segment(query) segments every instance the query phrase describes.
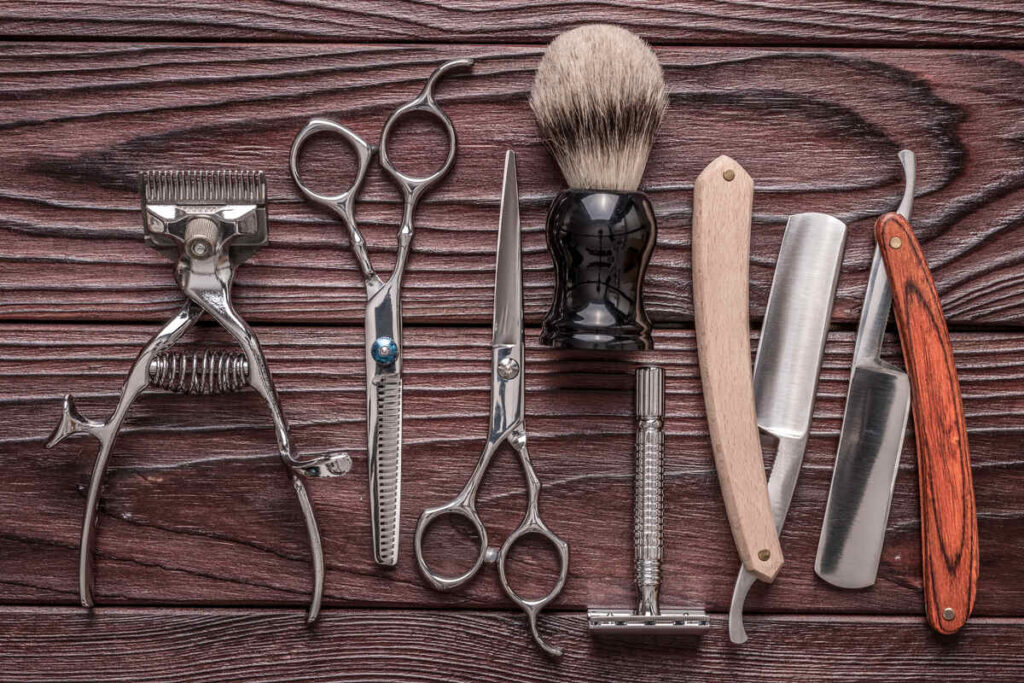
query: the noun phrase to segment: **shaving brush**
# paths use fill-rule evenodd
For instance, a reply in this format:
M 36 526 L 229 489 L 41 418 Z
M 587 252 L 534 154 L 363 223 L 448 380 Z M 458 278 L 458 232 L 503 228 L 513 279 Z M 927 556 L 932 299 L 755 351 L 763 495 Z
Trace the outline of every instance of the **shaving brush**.
M 546 220 L 547 243 L 554 263 L 556 283 L 552 305 L 544 320 L 541 341 L 553 347 L 628 350 L 652 348 L 651 327 L 642 303 L 643 278 L 656 240 L 656 220 L 648 197 L 638 189 L 655 135 L 666 110 L 668 99 L 661 68 L 649 45 L 626 29 L 607 25 L 586 25 L 559 35 L 550 43 L 538 67 L 529 101 L 544 139 L 570 188 L 556 195 Z

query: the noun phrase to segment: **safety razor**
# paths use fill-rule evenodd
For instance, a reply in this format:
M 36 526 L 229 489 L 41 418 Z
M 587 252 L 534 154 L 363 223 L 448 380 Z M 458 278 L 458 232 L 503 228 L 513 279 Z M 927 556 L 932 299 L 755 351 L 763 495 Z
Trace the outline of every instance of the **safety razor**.
M 637 421 L 634 486 L 634 576 L 638 593 L 638 606 L 636 610 L 588 609 L 589 629 L 596 634 L 637 635 L 667 634 L 686 635 L 701 635 L 710 628 L 710 620 L 703 609 L 662 609 L 658 603 L 662 577 L 663 540 L 664 400 L 664 373 L 661 367 L 645 366 L 636 370 L 636 417 Z

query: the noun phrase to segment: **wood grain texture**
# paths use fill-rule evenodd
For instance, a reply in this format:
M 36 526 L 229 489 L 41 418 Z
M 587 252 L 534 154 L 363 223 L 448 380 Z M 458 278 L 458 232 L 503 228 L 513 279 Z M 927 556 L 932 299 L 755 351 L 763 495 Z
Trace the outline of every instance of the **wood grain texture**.
M 971 460 L 961 392 L 949 335 L 928 265 L 908 221 L 897 213 L 888 213 L 879 218 L 874 229 L 892 289 L 893 309 L 910 386 L 918 459 L 924 592 L 926 612 L 930 626 L 940 633 L 951 634 L 959 630 L 969 617 L 975 603 L 979 566 L 976 506 L 971 474 Z
M 545 43 L 560 32 L 584 23 L 603 22 L 624 25 L 654 43 L 729 44 L 926 45 L 964 48 L 974 46 L 1021 46 L 1024 42 L 1024 13 L 1014 0 L 960 0 L 955 3 L 930 0 L 899 4 L 874 0 L 840 0 L 829 2 L 770 0 L 755 3 L 739 0 L 624 1 L 516 2 L 493 3 L 486 0 L 335 1 L 328 3 L 305 3 L 288 0 L 253 0 L 243 3 L 212 3 L 201 0 L 181 0 L 171 3 L 112 0 L 103 3 L 68 0 L 39 0 L 30 3 L 6 0 L 0 4 L 0 37 L 66 39 L 120 38 L 218 41 L 233 40 L 368 41 Z
M 154 392 L 138 401 L 118 442 L 104 488 L 97 545 L 97 604 L 305 605 L 309 593 L 308 552 L 302 521 L 275 450 L 271 424 L 259 397 L 250 392 L 224 397 L 189 398 Z M 551 529 L 573 546 L 568 582 L 553 609 L 582 610 L 589 606 L 630 607 L 635 599 L 632 575 L 633 373 L 636 362 L 656 362 L 666 370 L 665 559 L 662 604 L 726 611 L 738 562 L 718 487 L 706 431 L 693 332 L 657 331 L 655 353 L 609 356 L 583 352 L 554 352 L 530 342 L 526 364 L 526 422 L 533 461 L 544 488 L 541 513 Z M 493 571 L 450 595 L 434 593 L 418 575 L 411 550 L 411 532 L 422 509 L 448 501 L 467 480 L 485 439 L 489 384 L 489 329 L 406 329 L 403 552 L 393 572 L 375 567 L 369 552 L 370 524 L 367 504 L 361 329 L 269 328 L 258 329 L 300 454 L 347 447 L 355 460 L 352 472 L 340 480 L 310 482 L 327 558 L 326 603 L 335 606 L 508 607 Z M 34 325 L 0 326 L 0 420 L 6 426 L 0 440 L 0 603 L 76 604 L 77 551 L 84 496 L 96 445 L 83 439 L 47 452 L 42 443 L 58 418 L 62 393 L 73 390 L 85 414 L 100 414 L 112 405 L 124 374 L 153 326 Z M 756 586 L 747 601 L 747 612 L 921 614 L 922 608 L 915 454 L 909 438 L 898 478 L 877 585 L 867 591 L 837 591 L 814 577 L 813 564 L 841 419 L 854 335 L 833 332 L 826 352 L 810 442 L 781 544 L 789 559 L 769 591 Z M 1024 335 L 973 333 L 953 335 L 971 440 L 981 542 L 985 551 L 975 616 L 1010 616 L 1024 614 L 1024 591 L 1019 580 L 1019 540 L 1024 532 L 1022 439 Z M 525 503 L 525 484 L 514 456 L 498 455 L 480 493 L 480 512 L 496 542 L 518 525 Z M 528 596 L 551 586 L 556 566 L 541 545 L 511 559 L 512 585 Z M 213 328 L 201 328 L 194 341 L 206 344 L 224 340 Z M 885 357 L 895 361 L 898 350 L 890 338 Z
M 0 490 L 0 679 L 7 681 L 587 681 L 642 680 L 1021 681 L 1024 676 L 1020 539 L 1024 537 L 1024 244 L 1022 151 L 1024 11 L 1016 0 L 796 0 L 571 0 L 567 2 L 203 0 L 0 0 Z M 755 588 L 746 605 L 750 643 L 728 645 L 724 619 L 738 562 L 713 468 L 695 349 L 691 281 L 692 178 L 719 153 L 735 157 L 757 178 L 750 263 L 752 325 L 763 313 L 787 216 L 806 210 L 834 214 L 850 225 L 850 236 L 804 468 L 781 541 L 788 560 L 771 589 Z M 954 638 L 936 636 L 921 617 L 923 590 L 915 446 L 907 439 L 876 586 L 863 591 L 836 591 L 811 571 L 846 394 L 853 335 L 872 255 L 874 219 L 895 207 L 904 188 L 897 150 L 916 151 L 920 170 L 915 223 L 950 325 L 970 437 L 983 566 L 974 617 Z M 347 446 L 356 462 L 348 477 L 310 485 L 327 553 L 327 612 L 314 629 L 302 625 L 311 582 L 304 526 L 278 458 L 267 409 L 254 393 L 195 399 L 155 392 L 138 402 L 117 445 L 102 499 L 95 612 L 76 607 L 78 535 L 96 443 L 84 438 L 44 450 L 64 392 L 74 391 L 90 416 L 108 411 L 139 346 L 181 305 L 170 263 L 143 245 L 134 176 L 140 169 L 261 167 L 269 173 L 271 244 L 241 269 L 234 295 L 244 317 L 258 325 L 300 454 Z M 564 30 L 592 20 L 619 23 L 651 41 L 664 67 L 672 102 L 644 179 L 660 228 L 645 294 L 658 352 L 620 356 L 552 352 L 533 343 L 554 283 L 543 231 L 546 209 L 564 183 L 540 142 L 526 98 L 544 44 Z M 308 118 L 327 115 L 375 142 L 389 112 L 415 95 L 435 65 L 461 55 L 478 59 L 472 74 L 445 80 L 438 96 L 459 132 L 460 152 L 452 175 L 421 207 L 404 294 L 407 345 L 403 554 L 395 571 L 375 567 L 369 549 L 362 354 L 363 282 L 338 219 L 302 201 L 287 171 L 288 146 Z M 504 152 L 519 154 L 528 335 L 527 422 L 545 520 L 573 546 L 569 583 L 539 628 L 568 653 L 558 663 L 541 656 L 491 571 L 451 595 L 430 591 L 414 567 L 410 535 L 420 510 L 454 496 L 475 463 L 486 433 L 494 242 Z M 585 607 L 632 607 L 633 370 L 637 362 L 659 363 L 668 371 L 664 605 L 711 609 L 716 628 L 702 640 L 598 644 L 585 632 Z M 378 269 L 391 268 L 400 209 L 399 192 L 376 166 L 356 211 Z M 514 528 L 526 501 L 522 473 L 507 453 L 496 461 L 480 497 L 482 514 L 495 542 Z M 413 117 L 394 140 L 399 167 L 422 174 L 441 162 L 442 133 Z M 546 592 L 556 573 L 551 551 L 538 541 L 512 556 L 513 587 L 528 595 Z M 354 170 L 349 152 L 315 140 L 304 170 L 341 182 Z M 223 332 L 203 325 L 190 338 L 203 345 L 226 342 Z M 458 549 L 456 528 L 443 527 L 440 547 Z M 895 360 L 900 350 L 890 335 L 884 355 Z
M 772 515 L 755 408 L 749 326 L 749 250 L 754 181 L 737 162 L 722 155 L 710 163 L 694 180 L 692 256 L 695 327 L 703 398 L 716 470 L 735 545 L 744 567 L 763 582 L 773 582 L 784 561 Z
M 493 288 L 493 257 L 503 154 L 510 147 L 519 153 L 527 320 L 537 326 L 550 303 L 553 275 L 543 236 L 544 214 L 562 182 L 542 147 L 526 100 L 540 46 L 233 45 L 229 50 L 204 45 L 8 43 L 0 46 L 0 283 L 0 316 L 7 320 L 157 321 L 169 317 L 180 301 L 169 262 L 143 245 L 134 176 L 142 168 L 259 166 L 268 172 L 272 243 L 239 270 L 235 300 L 248 320 L 362 324 L 363 294 L 359 272 L 337 219 L 301 200 L 287 172 L 287 153 L 293 135 L 311 116 L 330 115 L 374 141 L 389 112 L 416 94 L 432 68 L 448 57 L 476 56 L 473 74 L 445 79 L 438 96 L 459 130 L 460 154 L 450 177 L 422 204 L 403 295 L 406 322 L 490 325 Z M 1018 170 L 1024 105 L 1024 52 L 657 48 L 672 101 L 650 159 L 645 184 L 658 216 L 659 238 L 645 288 L 647 311 L 659 327 L 692 320 L 689 244 L 693 177 L 719 152 L 733 156 L 756 178 L 751 269 L 752 314 L 762 315 L 787 215 L 802 211 L 831 212 L 850 226 L 850 238 L 835 310 L 836 323 L 856 323 L 872 253 L 871 225 L 877 216 L 896 207 L 904 187 L 896 151 L 909 146 L 920 160 L 915 222 L 951 324 L 1017 326 L 1024 322 L 1024 174 Z M 389 270 L 400 212 L 399 193 L 376 167 L 356 210 L 378 269 Z M 399 162 L 441 152 L 440 132 L 412 122 L 395 141 Z M 351 171 L 323 145 L 309 158 L 310 172 Z
M 721 618 L 713 618 L 714 629 L 704 637 L 645 642 L 597 641 L 587 635 L 585 613 L 553 614 L 548 630 L 566 645 L 565 656 L 556 662 L 544 656 L 524 636 L 521 616 L 508 612 L 454 611 L 328 610 L 312 630 L 304 627 L 298 610 L 98 609 L 91 615 L 70 608 L 29 609 L 6 607 L 0 613 L 0 667 L 7 682 L 128 680 L 138 683 L 193 681 L 197 683 L 317 680 L 375 682 L 406 680 L 443 683 L 467 680 L 483 683 L 657 681 L 771 681 L 990 681 L 994 683 L 1017 683 L 1024 674 L 1024 656 L 1006 644 L 1019 638 L 1024 622 L 1016 619 L 977 619 L 954 643 L 938 639 L 921 622 L 906 618 L 838 617 L 749 617 L 752 640 L 742 649 L 729 644 Z

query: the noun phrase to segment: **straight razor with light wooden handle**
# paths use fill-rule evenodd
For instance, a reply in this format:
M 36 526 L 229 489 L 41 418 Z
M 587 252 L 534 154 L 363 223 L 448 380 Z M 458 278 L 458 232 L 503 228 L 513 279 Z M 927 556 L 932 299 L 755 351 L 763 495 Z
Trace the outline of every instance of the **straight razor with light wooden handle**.
M 754 181 L 736 161 L 721 155 L 707 166 L 694 182 L 692 261 L 696 336 L 704 399 L 713 454 L 733 538 L 743 566 L 758 579 L 771 583 L 784 562 L 772 514 L 756 417 L 751 360 L 748 293 L 749 250 Z

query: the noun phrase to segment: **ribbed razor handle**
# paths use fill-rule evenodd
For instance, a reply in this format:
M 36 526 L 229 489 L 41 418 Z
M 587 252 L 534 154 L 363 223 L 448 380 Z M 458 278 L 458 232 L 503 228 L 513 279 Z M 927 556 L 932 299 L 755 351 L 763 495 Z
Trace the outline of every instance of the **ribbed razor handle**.
M 663 549 L 663 474 L 664 452 L 663 418 L 664 388 L 663 369 L 656 367 L 641 367 L 636 372 L 636 413 L 637 423 L 635 465 L 634 520 L 635 579 L 639 596 L 638 613 L 642 615 L 658 615 Z

